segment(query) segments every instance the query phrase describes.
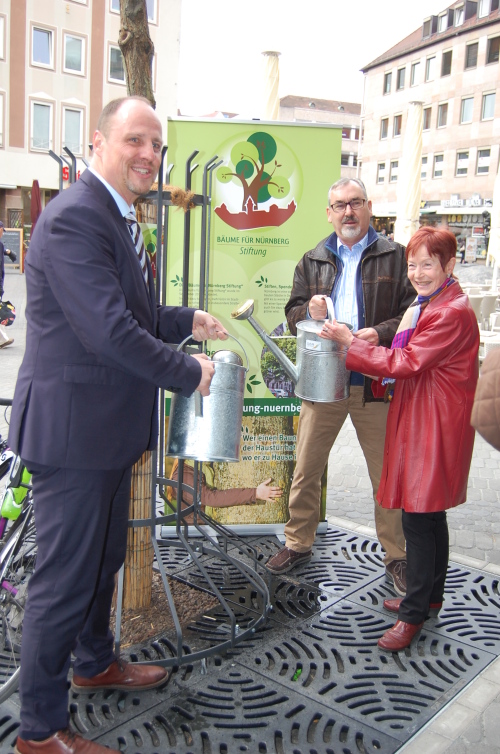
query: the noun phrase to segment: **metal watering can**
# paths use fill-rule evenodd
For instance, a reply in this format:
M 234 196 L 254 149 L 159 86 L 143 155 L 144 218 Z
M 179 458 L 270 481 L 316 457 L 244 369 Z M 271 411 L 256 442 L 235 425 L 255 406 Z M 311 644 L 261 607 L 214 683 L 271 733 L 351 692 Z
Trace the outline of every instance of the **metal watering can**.
M 248 320 L 259 336 L 274 355 L 294 384 L 296 397 L 315 402 L 333 402 L 343 400 L 349 397 L 350 371 L 346 369 L 345 364 L 347 349 L 336 342 L 319 337 L 325 321 L 309 319 L 297 323 L 297 365 L 293 364 L 261 326 L 252 316 L 255 301 L 249 300 L 231 314 L 231 318 L 238 320 Z M 329 319 L 334 320 L 334 310 L 331 298 L 325 297 Z M 352 330 L 352 325 L 346 324 Z
M 173 394 L 171 401 L 169 424 L 165 455 L 200 461 L 239 461 L 244 391 L 246 376 L 249 366 L 247 354 L 237 339 L 230 335 L 242 348 L 247 364 L 245 368 L 240 355 L 230 350 L 221 350 L 214 353 L 212 360 L 215 366 L 215 370 L 210 387 L 210 396 L 204 397 L 197 391 L 189 397 Z M 192 336 L 188 336 L 178 347 L 178 352 Z

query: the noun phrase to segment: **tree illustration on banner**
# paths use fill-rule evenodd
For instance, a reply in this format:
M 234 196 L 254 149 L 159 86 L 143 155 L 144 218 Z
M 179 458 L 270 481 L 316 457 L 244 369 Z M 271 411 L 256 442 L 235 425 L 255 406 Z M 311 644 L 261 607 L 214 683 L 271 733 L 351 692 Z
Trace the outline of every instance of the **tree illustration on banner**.
M 293 198 L 285 209 L 273 203 L 268 209 L 258 209 L 259 205 L 267 202 L 272 199 L 283 199 L 290 193 L 289 179 L 278 171 L 283 167 L 277 159 L 277 145 L 275 139 L 267 132 L 259 131 L 251 134 L 246 141 L 239 142 L 231 148 L 230 158 L 233 166 L 228 165 L 220 167 L 215 175 L 220 183 L 225 184 L 232 182 L 241 185 L 243 191 L 241 211 L 237 213 L 230 212 L 225 203 L 215 209 L 216 214 L 229 225 L 240 230 L 262 227 L 282 225 L 295 212 L 296 204 Z

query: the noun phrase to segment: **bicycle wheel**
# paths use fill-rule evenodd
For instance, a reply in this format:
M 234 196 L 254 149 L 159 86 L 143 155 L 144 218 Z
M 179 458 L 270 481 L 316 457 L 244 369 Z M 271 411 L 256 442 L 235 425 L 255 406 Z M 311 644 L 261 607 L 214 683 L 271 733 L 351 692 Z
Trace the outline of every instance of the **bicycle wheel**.
M 35 529 L 31 496 L 30 494 L 20 517 L 16 520 L 6 536 L 0 555 L 0 703 L 9 697 L 17 688 L 19 683 L 20 657 L 24 612 L 27 596 L 28 581 L 34 569 L 36 554 Z

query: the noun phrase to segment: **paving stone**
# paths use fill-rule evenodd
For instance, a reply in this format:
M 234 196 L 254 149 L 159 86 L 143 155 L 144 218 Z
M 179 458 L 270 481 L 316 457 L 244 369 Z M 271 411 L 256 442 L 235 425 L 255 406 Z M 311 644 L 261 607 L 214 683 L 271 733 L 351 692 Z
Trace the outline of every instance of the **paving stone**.
M 472 548 L 474 545 L 474 533 L 469 530 L 456 530 L 456 538 L 457 546 L 461 547 Z

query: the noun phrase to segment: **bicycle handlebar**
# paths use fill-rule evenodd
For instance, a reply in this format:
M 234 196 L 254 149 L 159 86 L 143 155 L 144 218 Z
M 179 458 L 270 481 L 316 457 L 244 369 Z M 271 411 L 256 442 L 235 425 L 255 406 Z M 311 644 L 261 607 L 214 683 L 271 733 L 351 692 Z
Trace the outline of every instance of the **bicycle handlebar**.
M 0 406 L 11 406 L 13 401 L 12 399 L 4 398 L 0 398 Z

